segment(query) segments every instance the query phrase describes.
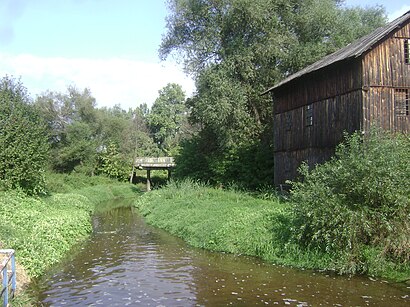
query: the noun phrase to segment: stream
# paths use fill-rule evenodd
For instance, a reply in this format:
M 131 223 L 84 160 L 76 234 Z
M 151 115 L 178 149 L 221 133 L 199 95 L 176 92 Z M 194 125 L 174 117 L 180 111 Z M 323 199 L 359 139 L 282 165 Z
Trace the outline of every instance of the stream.
M 89 239 L 63 261 L 38 280 L 32 283 L 32 291 L 38 296 L 38 304 L 42 306 L 228 306 L 263 306 L 268 305 L 291 306 L 410 306 L 410 285 L 396 284 L 367 277 L 347 277 L 294 269 L 270 264 L 256 258 L 220 253 L 215 253 L 190 247 L 181 240 L 159 229 L 147 225 L 136 209 L 123 207 L 94 215 L 93 221 L 93 233 Z

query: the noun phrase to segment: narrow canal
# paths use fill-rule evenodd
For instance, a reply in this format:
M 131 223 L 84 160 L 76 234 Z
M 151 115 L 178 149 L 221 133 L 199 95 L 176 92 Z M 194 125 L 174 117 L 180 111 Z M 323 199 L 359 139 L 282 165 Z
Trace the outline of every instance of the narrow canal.
M 195 306 L 252 306 L 256 305 L 303 306 L 410 306 L 410 287 L 402 284 L 390 284 L 383 281 L 364 277 L 343 277 L 292 269 L 273 265 L 254 258 L 209 252 L 189 247 L 182 241 L 160 230 L 147 225 L 137 211 L 131 208 L 119 208 L 95 216 L 93 220 L 94 231 L 90 239 L 74 254 L 35 283 L 33 287 L 38 295 L 39 305 L 46 306 Z

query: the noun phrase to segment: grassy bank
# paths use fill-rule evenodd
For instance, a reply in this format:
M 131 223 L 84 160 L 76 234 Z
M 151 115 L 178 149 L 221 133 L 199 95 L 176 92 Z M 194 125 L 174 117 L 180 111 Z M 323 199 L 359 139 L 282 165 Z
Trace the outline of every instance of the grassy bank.
M 135 196 L 139 191 L 134 186 L 127 184 L 120 184 L 104 178 L 96 178 L 88 179 L 84 176 L 70 177 L 63 175 L 56 175 L 51 178 L 54 191 L 64 191 L 65 193 L 52 193 L 46 197 L 30 197 L 18 191 L 0 192 L 0 213 L 2 220 L 0 227 L 0 242 L 1 248 L 11 248 L 16 250 L 16 261 L 23 267 L 29 278 L 37 277 L 43 274 L 47 268 L 60 261 L 74 245 L 86 238 L 92 229 L 90 217 L 94 211 L 99 210 L 103 202 L 119 197 L 126 198 Z M 27 281 L 22 280 L 20 284 Z
M 146 218 L 147 222 L 164 229 L 184 239 L 191 245 L 216 251 L 224 251 L 233 253 L 262 256 L 272 254 L 272 250 L 280 247 L 274 245 L 276 236 L 281 236 L 281 225 L 287 221 L 287 210 L 285 205 L 278 202 L 274 203 L 269 201 L 259 200 L 244 194 L 214 189 L 192 182 L 183 184 L 173 183 L 161 189 L 144 194 L 140 199 L 136 200 L 135 204 Z
M 145 217 L 148 223 L 166 230 L 182 238 L 190 244 L 197 247 L 218 251 L 256 256 L 275 263 L 310 269 L 329 270 L 344 273 L 347 265 L 351 265 L 352 260 L 346 252 L 323 252 L 318 249 L 306 247 L 298 243 L 293 237 L 294 229 L 294 213 L 290 204 L 276 200 L 262 200 L 240 192 L 228 191 L 212 188 L 190 181 L 182 183 L 172 183 L 166 187 L 146 194 L 136 200 L 135 204 Z M 399 281 L 410 277 L 410 268 L 408 264 L 398 263 L 387 261 L 380 261 L 378 250 L 369 248 L 362 251 L 363 258 L 358 261 L 366 261 L 360 265 L 366 270 L 356 272 L 386 277 Z

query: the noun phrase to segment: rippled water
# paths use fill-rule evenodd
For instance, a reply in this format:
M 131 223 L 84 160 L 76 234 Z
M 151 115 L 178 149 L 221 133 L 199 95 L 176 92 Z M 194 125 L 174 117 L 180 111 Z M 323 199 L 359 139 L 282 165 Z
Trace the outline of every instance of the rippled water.
M 286 268 L 269 264 L 254 258 L 209 252 L 189 247 L 182 241 L 158 229 L 148 226 L 133 208 L 119 208 L 93 217 L 94 231 L 89 241 L 77 252 L 32 286 L 38 293 L 39 304 L 46 306 L 93 306 L 97 305 L 110 306 L 224 306 L 228 305 L 239 306 L 269 305 L 292 306 L 410 306 L 410 287 L 402 284 L 390 284 L 383 281 L 362 277 L 348 278 Z

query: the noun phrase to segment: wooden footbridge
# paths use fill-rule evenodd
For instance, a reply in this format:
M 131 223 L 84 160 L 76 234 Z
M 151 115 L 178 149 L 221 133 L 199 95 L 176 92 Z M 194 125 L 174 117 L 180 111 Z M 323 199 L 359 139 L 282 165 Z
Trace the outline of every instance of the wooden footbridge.
M 146 170 L 147 172 L 147 181 L 146 183 L 147 187 L 147 191 L 151 191 L 151 170 L 167 170 L 168 172 L 168 178 L 170 178 L 172 169 L 175 167 L 174 157 L 159 157 L 155 158 L 151 157 L 144 157 L 142 158 L 136 158 L 134 164 L 135 168 L 142 170 Z

